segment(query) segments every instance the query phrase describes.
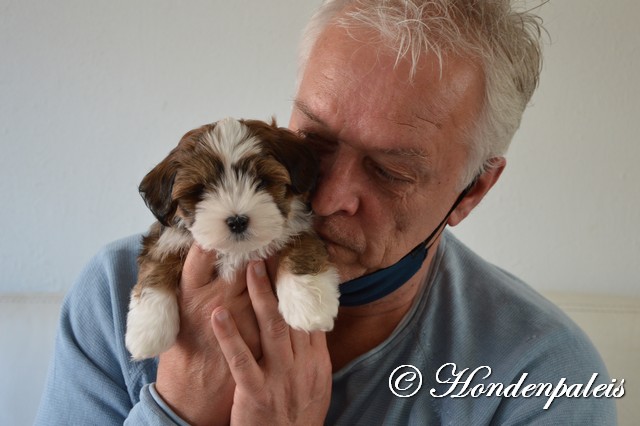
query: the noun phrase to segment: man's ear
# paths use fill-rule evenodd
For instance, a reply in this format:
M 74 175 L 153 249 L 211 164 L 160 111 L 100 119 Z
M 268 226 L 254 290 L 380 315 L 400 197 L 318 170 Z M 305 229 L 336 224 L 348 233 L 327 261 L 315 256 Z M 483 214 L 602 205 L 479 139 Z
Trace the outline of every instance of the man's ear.
M 470 213 L 480 202 L 498 180 L 506 166 L 506 159 L 503 157 L 496 157 L 489 160 L 490 166 L 481 174 L 478 177 L 473 185 L 454 211 L 450 214 L 447 224 L 450 226 L 455 226 L 464 220 Z

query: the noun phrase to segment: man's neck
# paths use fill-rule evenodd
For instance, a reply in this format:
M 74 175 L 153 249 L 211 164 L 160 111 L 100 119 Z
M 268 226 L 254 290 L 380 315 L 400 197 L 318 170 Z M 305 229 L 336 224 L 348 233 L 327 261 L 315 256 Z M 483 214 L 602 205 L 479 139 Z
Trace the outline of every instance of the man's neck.
M 338 371 L 354 359 L 376 347 L 390 336 L 411 308 L 427 276 L 433 258 L 440 241 L 436 241 L 431 248 L 428 255 L 419 271 L 408 281 L 395 291 L 382 299 L 360 306 L 340 307 L 333 331 L 326 335 L 334 373 Z

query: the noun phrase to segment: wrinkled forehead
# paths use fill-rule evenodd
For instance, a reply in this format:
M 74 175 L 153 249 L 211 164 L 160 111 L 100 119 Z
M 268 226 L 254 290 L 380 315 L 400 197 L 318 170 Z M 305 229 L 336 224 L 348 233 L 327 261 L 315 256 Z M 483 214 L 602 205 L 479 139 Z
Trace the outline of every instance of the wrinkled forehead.
M 408 61 L 397 62 L 392 52 L 381 51 L 376 44 L 365 43 L 354 34 L 349 34 L 342 28 L 333 26 L 327 28 L 319 38 L 308 64 L 295 99 L 294 110 L 306 117 L 314 116 L 317 121 L 322 121 L 347 140 L 357 137 L 371 141 L 378 139 L 405 140 L 404 135 L 426 141 L 443 132 L 456 139 L 463 139 L 478 120 L 484 100 L 484 81 L 481 69 L 474 62 L 454 56 L 444 58 L 442 62 L 437 57 L 425 55 L 420 60 L 415 76 L 411 77 L 412 64 Z M 299 123 L 293 120 L 290 127 L 297 128 Z M 349 132 L 353 135 L 348 137 L 344 132 Z M 454 135 L 461 130 L 462 134 Z

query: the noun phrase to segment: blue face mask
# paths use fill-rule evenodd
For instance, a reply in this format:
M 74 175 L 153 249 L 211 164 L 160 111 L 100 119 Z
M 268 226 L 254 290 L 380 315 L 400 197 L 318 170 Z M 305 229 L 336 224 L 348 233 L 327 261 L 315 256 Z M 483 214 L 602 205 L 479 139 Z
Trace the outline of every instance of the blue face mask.
M 393 265 L 343 283 L 339 286 L 341 306 L 357 306 L 366 304 L 382 298 L 396 290 L 409 280 L 421 267 L 428 254 L 429 249 L 438 235 L 442 232 L 450 215 L 475 184 L 475 179 L 459 196 L 445 217 L 432 233 L 409 253 Z

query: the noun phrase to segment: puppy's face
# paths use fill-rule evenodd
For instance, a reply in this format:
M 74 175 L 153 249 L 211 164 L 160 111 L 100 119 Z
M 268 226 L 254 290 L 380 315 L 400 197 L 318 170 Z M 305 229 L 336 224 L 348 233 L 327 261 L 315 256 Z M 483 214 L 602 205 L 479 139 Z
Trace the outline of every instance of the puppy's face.
M 207 125 L 186 134 L 175 149 L 142 180 L 140 191 L 150 209 L 164 226 L 183 226 L 191 231 L 195 239 L 203 248 L 224 253 L 245 253 L 263 248 L 286 234 L 287 224 L 295 201 L 305 197 L 314 185 L 318 167 L 312 152 L 299 137 L 287 130 L 258 121 L 226 119 L 212 125 Z

